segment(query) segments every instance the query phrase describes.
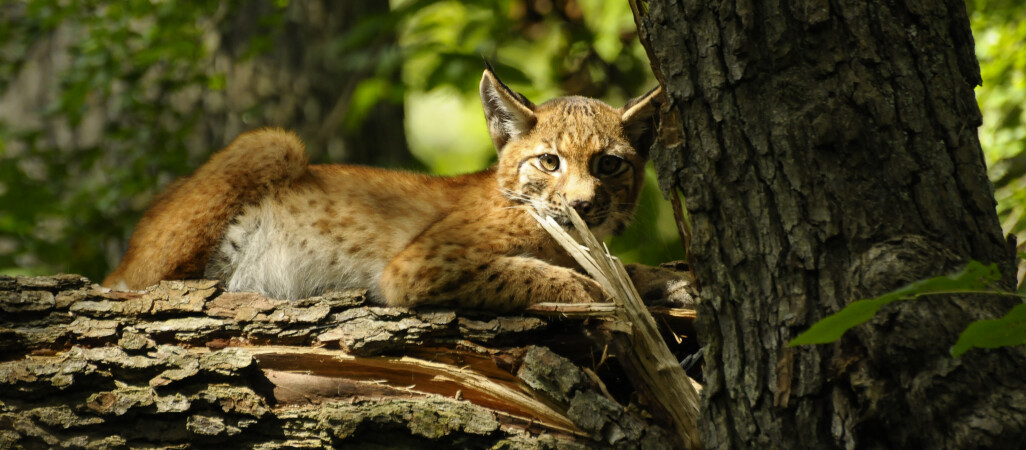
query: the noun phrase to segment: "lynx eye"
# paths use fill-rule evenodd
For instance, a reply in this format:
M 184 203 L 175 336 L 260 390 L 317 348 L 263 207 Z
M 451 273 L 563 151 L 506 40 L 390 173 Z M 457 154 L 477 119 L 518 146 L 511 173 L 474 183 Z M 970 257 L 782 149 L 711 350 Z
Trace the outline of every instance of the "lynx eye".
M 595 170 L 597 175 L 604 176 L 608 176 L 615 175 L 621 172 L 625 169 L 624 160 L 616 156 L 610 155 L 603 155 L 598 160 Z
M 538 161 L 541 168 L 546 171 L 552 172 L 556 171 L 559 167 L 560 163 L 558 156 L 551 154 L 544 154 L 538 157 Z

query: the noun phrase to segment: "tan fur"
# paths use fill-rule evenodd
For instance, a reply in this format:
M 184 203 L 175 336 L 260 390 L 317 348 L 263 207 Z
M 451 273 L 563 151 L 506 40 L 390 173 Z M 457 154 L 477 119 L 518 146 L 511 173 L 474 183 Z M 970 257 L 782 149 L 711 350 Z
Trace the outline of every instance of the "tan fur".
M 254 290 L 278 298 L 300 298 L 346 287 L 370 288 L 372 297 L 386 304 L 408 306 L 439 303 L 490 309 L 511 309 L 542 301 L 572 302 L 605 300 L 601 287 L 573 269 L 574 263 L 529 216 L 528 209 L 552 215 L 551 207 L 563 199 L 575 206 L 596 233 L 604 236 L 621 229 L 629 219 L 641 187 L 646 154 L 634 148 L 650 117 L 654 92 L 620 109 L 583 97 L 561 98 L 536 106 L 501 84 L 489 70 L 484 73 L 481 88 L 489 128 L 500 155 L 497 166 L 479 173 L 453 177 L 437 177 L 363 167 L 335 165 L 307 165 L 303 147 L 294 135 L 274 128 L 243 134 L 193 174 L 169 188 L 140 221 L 122 263 L 103 283 L 139 289 L 164 279 L 206 276 L 224 280 L 229 290 Z M 607 158 L 605 167 L 621 167 L 615 174 L 596 175 L 598 161 L 606 155 L 616 155 L 623 164 Z M 539 158 L 547 154 L 559 157 L 559 170 L 547 171 Z

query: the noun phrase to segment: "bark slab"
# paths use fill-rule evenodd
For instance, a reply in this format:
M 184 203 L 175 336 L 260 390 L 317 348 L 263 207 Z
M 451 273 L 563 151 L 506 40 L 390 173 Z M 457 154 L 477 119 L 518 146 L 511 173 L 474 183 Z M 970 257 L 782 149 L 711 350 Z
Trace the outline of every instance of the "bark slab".
M 102 288 L 77 275 L 0 278 L 0 447 L 188 447 L 223 445 L 277 448 L 370 445 L 411 448 L 465 447 L 480 448 L 671 448 L 673 442 L 658 419 L 651 416 L 614 358 L 606 360 L 584 331 L 600 318 L 565 319 L 553 314 L 501 316 L 436 309 L 415 310 L 369 306 L 362 291 L 339 292 L 297 301 L 276 300 L 249 293 L 224 293 L 216 282 L 201 280 L 164 282 L 144 292 L 118 292 Z M 683 333 L 687 330 L 692 312 L 678 310 L 660 312 Z

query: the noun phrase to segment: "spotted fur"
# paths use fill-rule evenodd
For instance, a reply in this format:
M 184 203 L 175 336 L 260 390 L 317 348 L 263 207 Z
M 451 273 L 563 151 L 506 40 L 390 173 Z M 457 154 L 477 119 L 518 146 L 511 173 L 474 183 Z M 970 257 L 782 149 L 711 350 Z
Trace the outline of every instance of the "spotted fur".
M 642 184 L 646 152 L 638 143 L 651 132 L 650 122 L 657 90 L 618 109 L 592 99 L 566 96 L 536 106 L 504 85 L 487 69 L 481 81 L 481 97 L 489 130 L 500 156 L 497 165 L 483 172 L 453 177 L 438 177 L 355 166 L 307 165 L 302 143 L 291 133 L 271 128 L 245 134 L 210 159 L 196 173 L 168 189 L 140 221 L 123 261 L 103 284 L 138 289 L 168 278 L 208 277 L 221 279 L 231 291 L 256 291 L 272 297 L 296 299 L 344 288 L 368 288 L 372 299 L 387 305 L 447 304 L 466 307 L 505 310 L 543 301 L 572 302 L 605 300 L 599 285 L 574 269 L 574 263 L 528 215 L 530 209 L 568 222 L 553 210 L 563 200 L 577 208 L 593 230 L 602 237 L 622 228 L 630 218 Z

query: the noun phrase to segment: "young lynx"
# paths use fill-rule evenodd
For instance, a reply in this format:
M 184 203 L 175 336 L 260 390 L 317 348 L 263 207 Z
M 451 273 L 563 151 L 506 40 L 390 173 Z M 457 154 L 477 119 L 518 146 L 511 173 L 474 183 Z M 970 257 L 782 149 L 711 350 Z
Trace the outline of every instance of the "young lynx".
M 594 99 L 565 96 L 536 106 L 500 82 L 490 69 L 485 71 L 479 89 L 490 133 L 500 158 L 497 165 L 480 173 L 452 177 L 437 177 L 346 165 L 308 165 L 304 147 L 295 135 L 275 128 L 244 133 L 192 174 L 169 187 L 139 222 L 123 260 L 103 285 L 140 289 L 164 279 L 208 277 L 222 280 L 229 291 L 256 291 L 275 298 L 297 299 L 343 288 L 368 288 L 372 299 L 388 305 L 407 306 L 437 304 L 505 310 L 542 302 L 604 302 L 606 295 L 595 281 L 574 270 L 575 264 L 527 212 L 531 209 L 568 225 L 568 219 L 553 213 L 552 206 L 565 199 L 600 238 L 621 230 L 630 219 L 640 190 L 652 131 L 650 125 L 657 89 L 616 109 Z

